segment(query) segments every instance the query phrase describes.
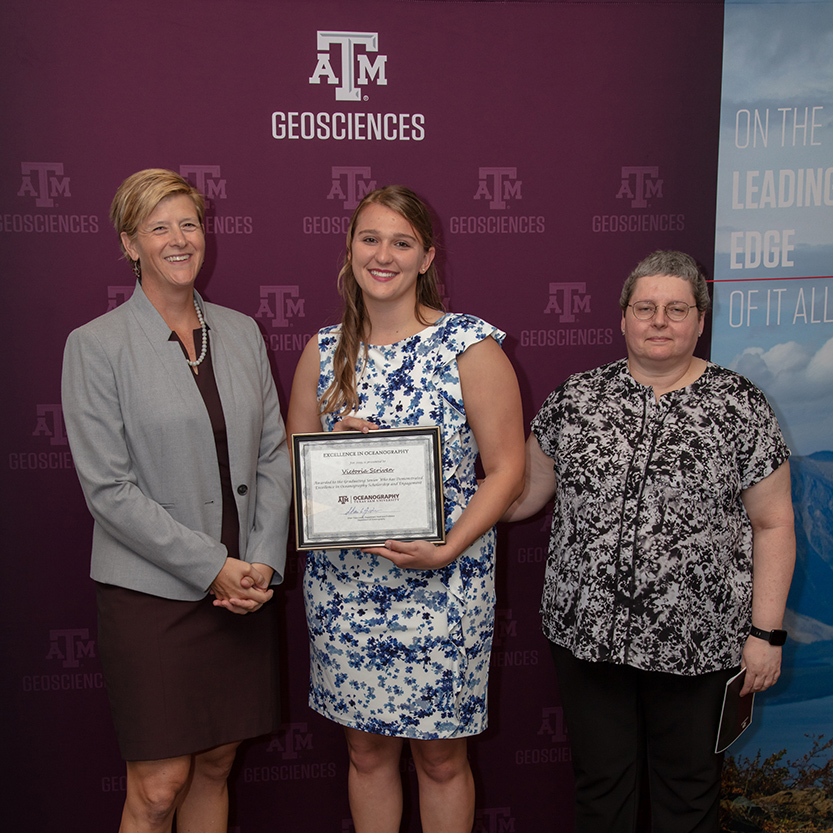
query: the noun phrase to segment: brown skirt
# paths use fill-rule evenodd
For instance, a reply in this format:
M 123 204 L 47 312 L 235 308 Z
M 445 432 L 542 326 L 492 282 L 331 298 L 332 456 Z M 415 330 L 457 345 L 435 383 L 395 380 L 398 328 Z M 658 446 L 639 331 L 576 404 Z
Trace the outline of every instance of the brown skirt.
M 185 755 L 276 731 L 280 721 L 277 650 L 277 606 L 272 601 L 253 614 L 238 615 L 212 605 L 213 595 L 197 602 L 166 599 L 111 585 L 96 583 L 98 614 L 98 646 L 121 755 L 127 761 L 154 760 Z

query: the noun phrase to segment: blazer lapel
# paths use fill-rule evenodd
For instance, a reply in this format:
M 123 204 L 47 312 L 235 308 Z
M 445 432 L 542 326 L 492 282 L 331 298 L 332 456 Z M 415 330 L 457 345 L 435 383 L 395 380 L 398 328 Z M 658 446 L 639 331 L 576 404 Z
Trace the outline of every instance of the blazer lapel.
M 222 327 L 218 327 L 217 322 L 207 309 L 201 296 L 195 293 L 208 325 L 212 365 L 229 436 L 231 439 L 231 426 L 237 422 L 234 418 L 236 409 L 235 405 L 236 401 L 234 377 L 231 370 L 229 351 L 230 345 L 226 343 Z
M 170 339 L 171 331 L 162 317 L 143 292 L 138 280 L 134 293 L 127 302 L 134 319 L 146 342 L 157 358 L 161 367 L 174 383 L 180 395 L 187 399 L 200 398 L 199 391 L 193 379 L 193 374 L 183 356 L 181 347 L 177 341 Z

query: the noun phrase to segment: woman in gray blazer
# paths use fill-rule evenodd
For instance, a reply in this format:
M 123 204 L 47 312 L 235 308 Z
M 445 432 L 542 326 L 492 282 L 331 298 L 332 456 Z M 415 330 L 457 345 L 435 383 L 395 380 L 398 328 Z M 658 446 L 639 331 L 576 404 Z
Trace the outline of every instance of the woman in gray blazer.
M 130 301 L 70 333 L 65 350 L 62 385 L 64 415 L 74 461 L 94 523 L 91 576 L 96 581 L 99 649 L 121 752 L 127 763 L 127 793 L 121 831 L 170 830 L 176 811 L 179 829 L 227 830 L 227 777 L 240 741 L 276 730 L 279 722 L 274 608 L 270 586 L 283 580 L 290 495 L 289 465 L 284 426 L 262 336 L 252 318 L 206 302 L 193 289 L 205 252 L 203 196 L 171 170 L 149 169 L 130 176 L 117 191 L 110 213 L 124 253 L 139 279 Z

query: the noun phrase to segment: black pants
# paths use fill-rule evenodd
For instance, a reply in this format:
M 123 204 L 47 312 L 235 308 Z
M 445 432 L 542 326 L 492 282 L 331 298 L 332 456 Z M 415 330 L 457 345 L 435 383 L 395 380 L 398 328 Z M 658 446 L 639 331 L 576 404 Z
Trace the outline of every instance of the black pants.
M 551 644 L 571 747 L 576 786 L 576 833 L 632 833 L 635 829 L 643 767 L 647 766 L 653 833 L 718 833 L 720 784 L 723 755 L 715 755 L 714 749 L 725 684 L 737 669 L 689 677 L 575 659 L 569 651 Z

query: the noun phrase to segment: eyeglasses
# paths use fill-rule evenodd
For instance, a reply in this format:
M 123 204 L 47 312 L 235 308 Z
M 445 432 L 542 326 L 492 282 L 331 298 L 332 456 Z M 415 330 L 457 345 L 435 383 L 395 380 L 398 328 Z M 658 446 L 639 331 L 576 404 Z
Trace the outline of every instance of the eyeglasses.
M 640 320 L 651 320 L 656 314 L 658 309 L 662 308 L 668 319 L 675 322 L 686 320 L 690 310 L 698 305 L 687 305 L 681 302 L 675 302 L 665 305 L 658 305 L 651 302 L 638 302 L 628 305 L 632 310 L 635 317 Z

